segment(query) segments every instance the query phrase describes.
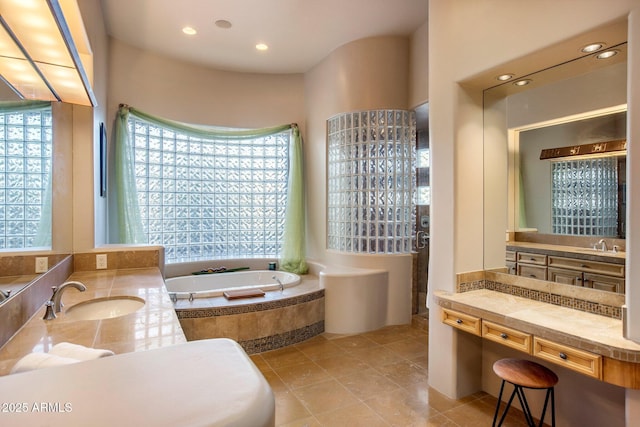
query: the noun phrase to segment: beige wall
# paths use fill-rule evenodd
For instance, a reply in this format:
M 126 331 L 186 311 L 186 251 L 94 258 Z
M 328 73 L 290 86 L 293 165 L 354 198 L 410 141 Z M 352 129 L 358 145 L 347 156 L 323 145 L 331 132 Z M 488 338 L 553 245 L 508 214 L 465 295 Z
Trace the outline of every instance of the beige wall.
M 325 59 L 305 74 L 305 94 L 307 125 L 305 152 L 305 163 L 307 178 L 307 184 L 308 253 L 311 258 L 320 260 L 325 258 L 326 236 L 326 120 L 334 115 L 344 112 L 383 108 L 408 109 L 409 39 L 404 37 L 375 37 L 356 41 L 340 47 L 334 51 Z
M 233 127 L 256 128 L 272 126 L 295 122 L 304 126 L 304 107 L 303 78 L 302 74 L 258 74 L 221 71 L 169 58 L 138 49 L 115 39 L 110 39 L 108 121 L 111 126 L 119 104 L 124 103 L 153 115 L 187 123 Z
M 478 219 L 482 214 L 482 194 L 493 190 L 477 184 L 483 180 L 481 163 L 482 127 L 481 89 L 464 87 L 459 83 L 484 71 L 614 20 L 624 18 L 630 11 L 640 15 L 640 1 L 618 0 L 606 2 L 591 0 L 580 2 L 580 8 L 571 0 L 543 0 L 524 3 L 505 0 L 486 0 L 482 2 L 454 2 L 434 0 L 429 3 L 429 90 L 432 169 L 431 245 L 438 251 L 431 251 L 429 289 L 455 290 L 455 273 L 483 269 L 483 221 Z M 461 396 L 478 388 L 478 362 L 469 363 L 469 354 L 475 354 L 477 361 L 482 359 L 482 347 L 461 342 L 453 331 L 439 322 L 437 310 L 431 310 L 430 343 L 437 342 L 438 346 L 430 346 L 429 385 L 450 396 Z M 574 396 L 560 395 L 560 423 L 575 425 L 610 425 L 609 421 L 599 417 L 613 416 L 614 423 L 624 417 L 620 408 L 602 408 L 598 394 L 604 391 L 599 383 L 591 380 L 587 389 L 569 376 L 562 376 L 564 391 Z M 640 67 L 630 58 L 630 84 L 629 112 L 631 117 L 634 104 L 640 103 L 636 81 Z M 640 401 L 636 392 L 626 391 L 626 411 L 637 412 Z M 631 33 L 629 51 L 640 42 L 640 30 Z M 628 138 L 640 139 L 640 134 L 630 126 Z M 639 255 L 628 251 L 628 264 Z M 628 295 L 637 305 L 640 311 L 640 300 Z M 577 404 L 584 399 L 589 400 L 590 405 Z M 631 198 L 637 190 L 629 189 Z M 467 354 L 464 364 L 460 354 Z M 587 424 L 582 424 L 576 420 L 587 420 Z M 484 387 L 494 387 L 486 381 Z M 628 242 L 637 240 L 630 236 Z
M 410 108 L 414 108 L 428 101 L 428 24 L 426 21 L 422 26 L 415 31 L 411 38 L 410 52 L 409 97 L 409 104 Z

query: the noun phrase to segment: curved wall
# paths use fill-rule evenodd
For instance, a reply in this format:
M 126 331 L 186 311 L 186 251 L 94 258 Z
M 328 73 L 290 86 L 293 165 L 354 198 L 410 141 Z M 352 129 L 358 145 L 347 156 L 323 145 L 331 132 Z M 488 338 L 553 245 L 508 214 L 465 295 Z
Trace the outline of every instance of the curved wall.
M 327 253 L 326 248 L 326 120 L 333 115 L 343 112 L 385 108 L 392 109 L 409 109 L 410 39 L 405 37 L 389 36 L 363 39 L 342 46 L 334 51 L 324 60 L 305 74 L 305 89 L 307 128 L 305 147 L 305 164 L 307 176 L 308 242 L 308 256 L 314 259 L 327 260 L 329 265 L 381 270 L 389 271 L 388 302 L 386 324 L 401 324 L 411 322 L 411 275 L 412 263 L 411 254 L 401 255 L 362 255 L 346 253 Z

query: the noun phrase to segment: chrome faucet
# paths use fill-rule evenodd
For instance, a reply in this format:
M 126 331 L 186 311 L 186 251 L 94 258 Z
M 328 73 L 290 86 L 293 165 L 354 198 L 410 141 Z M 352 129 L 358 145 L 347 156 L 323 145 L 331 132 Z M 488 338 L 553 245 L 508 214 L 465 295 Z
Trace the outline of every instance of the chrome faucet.
M 0 290 L 0 302 L 5 300 L 9 298 L 11 293 L 11 290 L 4 291 Z
M 80 282 L 74 281 L 64 282 L 59 288 L 53 290 L 53 294 L 51 298 L 51 302 L 53 302 L 53 308 L 55 313 L 60 312 L 63 305 L 61 301 L 62 293 L 69 287 L 73 287 L 82 292 L 86 290 L 86 286 Z
M 600 245 L 600 249 L 604 252 L 606 252 L 608 249 L 606 243 L 604 239 L 600 239 L 597 244 L 598 245 Z
M 280 287 L 280 291 L 283 292 L 284 290 L 284 286 L 282 282 L 281 282 L 279 278 L 274 275 L 272 278 L 274 280 L 278 283 Z

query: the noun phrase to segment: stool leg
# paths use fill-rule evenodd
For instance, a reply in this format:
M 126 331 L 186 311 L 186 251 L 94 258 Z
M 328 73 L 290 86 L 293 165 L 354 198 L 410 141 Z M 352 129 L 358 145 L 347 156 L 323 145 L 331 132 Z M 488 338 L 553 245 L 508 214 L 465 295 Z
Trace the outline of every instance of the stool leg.
M 549 398 L 553 391 L 553 388 L 548 388 L 546 394 L 542 412 L 541 416 L 540 421 L 539 427 L 542 427 L 544 423 L 544 420 L 548 403 L 549 402 Z M 552 413 L 553 411 L 553 401 L 552 403 Z
M 534 419 L 532 415 L 522 387 L 517 385 L 515 386 L 520 403 L 523 412 L 526 420 L 529 427 L 536 427 Z
M 517 389 L 514 385 L 514 389 L 505 407 L 503 414 L 500 419 L 500 420 L 497 425 L 498 427 L 501 426 L 505 418 L 514 398 L 517 393 Z M 494 416 L 494 421 L 493 426 L 495 427 L 495 420 L 498 414 L 498 411 L 500 406 L 502 393 L 504 386 L 505 380 L 503 380 L 499 397 L 496 409 L 496 412 Z
M 498 398 L 495 412 L 492 424 L 492 427 L 496 427 L 496 421 L 499 411 L 501 402 L 501 398 L 502 396 L 505 383 L 504 379 L 501 384 L 501 386 Z

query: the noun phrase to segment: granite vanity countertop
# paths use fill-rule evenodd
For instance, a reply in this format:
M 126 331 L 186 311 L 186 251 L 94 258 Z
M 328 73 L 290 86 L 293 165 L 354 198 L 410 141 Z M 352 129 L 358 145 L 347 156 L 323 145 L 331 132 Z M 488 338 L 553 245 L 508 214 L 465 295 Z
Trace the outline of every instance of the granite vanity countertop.
M 128 269 L 78 272 L 72 274 L 67 280 L 81 281 L 88 289 L 82 293 L 72 287 L 65 290 L 62 299 L 65 306 L 55 319 L 46 321 L 42 319 L 45 313 L 44 300 L 43 306 L 0 350 L 0 375 L 7 375 L 15 363 L 22 357 L 31 352 L 48 352 L 53 345 L 62 342 L 69 342 L 95 348 L 108 349 L 117 354 L 147 350 L 184 343 L 186 339 L 174 310 L 173 305 L 166 290 L 161 272 L 158 268 Z M 85 300 L 120 295 L 136 296 L 145 300 L 145 305 L 140 309 L 132 313 L 111 319 L 95 320 L 73 320 L 65 317 L 65 309 Z
M 487 320 L 543 338 L 618 360 L 640 364 L 640 344 L 622 337 L 622 321 L 616 319 L 585 312 L 486 289 L 457 293 L 450 293 L 442 291 L 434 291 L 437 305 Z
M 540 243 L 517 241 L 509 241 L 505 243 L 507 250 L 538 253 L 543 254 L 561 256 L 572 258 L 577 258 L 585 260 L 605 262 L 617 264 L 625 264 L 626 252 L 614 252 L 611 250 L 605 251 L 599 251 L 589 248 Z

